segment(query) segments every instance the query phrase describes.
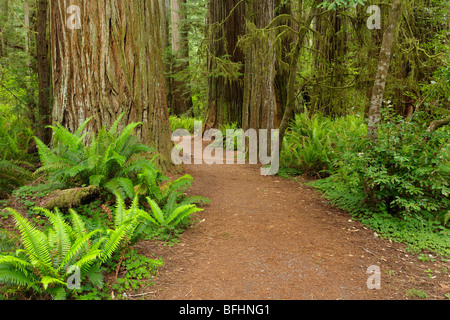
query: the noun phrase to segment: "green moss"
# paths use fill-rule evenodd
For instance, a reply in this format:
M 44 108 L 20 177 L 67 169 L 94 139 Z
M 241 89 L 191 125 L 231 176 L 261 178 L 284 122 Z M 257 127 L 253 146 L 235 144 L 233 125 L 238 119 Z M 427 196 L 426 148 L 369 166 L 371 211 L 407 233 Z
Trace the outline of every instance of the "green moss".
M 49 210 L 53 210 L 54 208 L 65 209 L 82 206 L 80 205 L 84 204 L 88 200 L 96 196 L 100 193 L 100 188 L 95 186 L 91 186 L 84 188 L 79 188 L 63 190 L 55 192 L 56 193 L 45 202 L 44 208 Z

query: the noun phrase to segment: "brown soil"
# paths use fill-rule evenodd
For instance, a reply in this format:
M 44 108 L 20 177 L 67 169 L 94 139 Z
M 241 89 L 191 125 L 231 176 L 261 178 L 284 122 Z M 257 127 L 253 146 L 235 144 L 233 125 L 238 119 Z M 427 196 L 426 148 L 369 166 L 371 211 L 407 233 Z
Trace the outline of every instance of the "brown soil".
M 172 247 L 151 242 L 143 242 L 138 245 L 143 254 L 161 256 L 165 263 L 156 279 L 156 289 L 144 296 L 148 299 L 161 300 L 365 300 L 415 299 L 406 295 L 406 290 L 415 289 L 426 292 L 429 299 L 447 299 L 444 295 L 450 293 L 450 273 L 443 268 L 449 268 L 448 263 L 438 258 L 434 261 L 421 262 L 402 245 L 377 238 L 373 231 L 352 220 L 349 214 L 332 207 L 323 197 L 300 182 L 276 177 L 261 177 L 258 166 L 242 165 L 188 165 L 185 172 L 195 177 L 190 193 L 210 198 L 212 202 L 196 218 L 197 223 L 183 234 L 179 243 Z M 381 274 L 381 290 L 369 290 L 367 286 L 369 266 L 380 266 Z M 425 270 L 433 270 L 430 275 Z

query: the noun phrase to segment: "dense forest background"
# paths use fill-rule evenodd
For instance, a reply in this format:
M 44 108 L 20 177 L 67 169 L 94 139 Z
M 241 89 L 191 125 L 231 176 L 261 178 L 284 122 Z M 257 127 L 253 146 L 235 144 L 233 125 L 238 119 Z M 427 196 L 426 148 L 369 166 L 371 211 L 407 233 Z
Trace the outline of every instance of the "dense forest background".
M 0 0 L 0 195 L 6 205 L 11 196 L 53 190 L 98 187 L 104 192 L 120 191 L 123 197 L 131 199 L 138 194 L 153 195 L 150 180 L 161 182 L 161 174 L 140 162 L 127 162 L 132 154 L 147 152 L 159 155 L 155 165 L 164 172 L 170 169 L 171 133 L 179 127 L 193 132 L 193 121 L 202 120 L 206 128 L 280 129 L 281 167 L 279 174 L 284 177 L 303 176 L 337 205 L 349 211 L 383 234 L 408 243 L 419 250 L 427 248 L 445 255 L 449 253 L 450 186 L 450 2 L 446 0 L 381 1 L 219 0 L 73 1 L 71 8 L 62 0 Z M 126 150 L 118 132 L 135 133 L 134 146 Z M 83 131 L 97 137 L 87 143 Z

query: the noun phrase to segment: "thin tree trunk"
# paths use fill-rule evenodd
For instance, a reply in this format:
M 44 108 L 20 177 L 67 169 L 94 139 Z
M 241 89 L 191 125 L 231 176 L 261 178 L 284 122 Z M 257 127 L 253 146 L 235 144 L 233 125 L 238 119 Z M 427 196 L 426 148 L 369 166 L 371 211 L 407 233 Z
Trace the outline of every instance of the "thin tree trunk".
M 44 143 L 49 144 L 51 141 L 51 130 L 45 127 L 51 125 L 51 114 L 50 97 L 51 77 L 50 79 L 51 69 L 49 55 L 49 47 L 47 38 L 48 2 L 47 0 L 39 0 L 38 3 L 36 30 L 36 42 L 37 64 L 39 88 L 38 99 L 38 114 L 39 114 L 37 135 Z
M 381 112 L 385 88 L 391 60 L 393 44 L 394 42 L 401 15 L 402 7 L 402 0 L 394 0 L 392 5 L 390 21 L 389 22 L 384 33 L 377 74 L 371 100 L 370 108 L 368 114 L 368 136 L 372 141 L 377 142 L 378 140 L 378 130 L 381 119 Z
M 121 113 L 125 113 L 124 122 L 121 127 L 131 122 L 143 122 L 137 133 L 143 142 L 155 147 L 163 157 L 163 161 L 169 161 L 171 152 L 170 131 L 165 91 L 162 56 L 162 30 L 164 22 L 159 1 L 147 0 L 134 0 L 124 1 L 102 0 L 98 1 L 80 0 L 72 2 L 80 7 L 81 30 L 66 28 L 66 22 L 70 17 L 67 13 L 66 0 L 52 0 L 50 4 L 52 65 L 54 84 L 54 97 L 53 120 L 74 131 L 88 118 L 93 117 L 87 129 L 96 131 L 103 126 L 109 127 Z
M 297 92 L 298 88 L 296 88 L 296 80 L 298 72 L 299 64 L 299 59 L 300 55 L 305 39 L 313 20 L 319 12 L 319 10 L 316 5 L 313 5 L 305 20 L 305 22 L 298 33 L 298 37 L 291 55 L 291 60 L 289 70 L 289 75 L 287 89 L 287 102 L 284 114 L 279 130 L 280 154 L 283 145 L 283 141 L 290 123 L 294 116 L 295 104 Z M 301 20 L 299 16 L 297 20 Z
M 0 24 L 0 57 L 6 57 L 6 53 L 7 41 L 6 37 L 4 36 L 5 28 L 3 27 L 5 22 L 9 20 L 8 18 L 9 10 L 9 0 L 4 0 L 2 9 L 2 16 L 3 20 Z

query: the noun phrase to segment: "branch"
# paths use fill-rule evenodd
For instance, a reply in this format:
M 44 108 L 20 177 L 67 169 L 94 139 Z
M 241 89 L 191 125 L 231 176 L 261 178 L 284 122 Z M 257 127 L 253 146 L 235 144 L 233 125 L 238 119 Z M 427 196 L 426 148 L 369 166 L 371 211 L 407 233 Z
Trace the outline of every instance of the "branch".
M 448 117 L 443 119 L 434 121 L 432 122 L 427 130 L 427 133 L 433 133 L 437 131 L 439 129 L 449 124 L 450 124 L 450 114 Z
M 409 121 L 413 120 L 415 114 L 423 105 L 428 99 L 431 95 L 445 80 L 444 79 L 442 80 L 434 86 L 421 102 L 415 107 L 415 112 L 410 115 L 408 119 Z

